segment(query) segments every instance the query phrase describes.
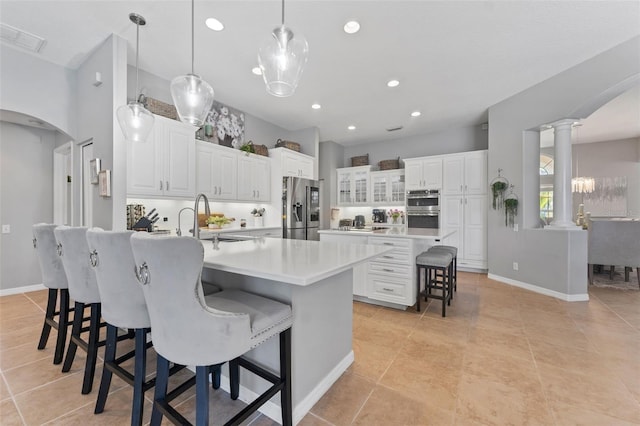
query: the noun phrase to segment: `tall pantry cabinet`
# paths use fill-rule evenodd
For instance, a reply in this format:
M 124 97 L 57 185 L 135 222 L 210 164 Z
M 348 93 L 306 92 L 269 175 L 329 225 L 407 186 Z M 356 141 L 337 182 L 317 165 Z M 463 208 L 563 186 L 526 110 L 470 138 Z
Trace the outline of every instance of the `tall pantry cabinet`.
M 447 238 L 447 244 L 458 247 L 458 266 L 485 269 L 487 265 L 487 151 L 473 151 L 443 157 L 443 186 L 441 196 L 441 227 L 446 231 L 456 231 L 452 236 Z

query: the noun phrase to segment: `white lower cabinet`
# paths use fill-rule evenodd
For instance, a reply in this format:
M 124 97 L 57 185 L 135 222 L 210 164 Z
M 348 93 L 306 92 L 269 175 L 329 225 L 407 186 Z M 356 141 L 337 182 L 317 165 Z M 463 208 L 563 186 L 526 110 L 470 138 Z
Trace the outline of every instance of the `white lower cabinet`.
M 412 306 L 415 302 L 416 291 L 414 283 L 414 269 L 415 264 L 414 245 L 412 239 L 377 237 L 368 237 L 368 244 L 379 245 L 393 248 L 393 250 L 368 261 L 367 288 L 367 298 L 408 306 Z
M 446 244 L 458 247 L 458 266 L 479 269 L 487 269 L 487 231 L 486 227 L 487 215 L 487 195 L 460 195 L 458 196 L 443 196 L 441 200 L 441 213 L 442 227 L 445 232 L 456 231 L 453 235 L 447 238 Z

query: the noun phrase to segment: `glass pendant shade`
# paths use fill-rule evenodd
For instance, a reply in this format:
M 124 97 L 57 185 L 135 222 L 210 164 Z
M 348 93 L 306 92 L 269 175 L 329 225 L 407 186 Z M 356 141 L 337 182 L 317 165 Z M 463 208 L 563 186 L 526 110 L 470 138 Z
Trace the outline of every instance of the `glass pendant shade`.
M 125 105 L 120 106 L 117 110 L 117 118 L 124 135 L 127 140 L 138 142 L 146 140 L 153 127 L 154 121 L 153 115 L 140 103 L 132 101 Z
M 295 35 L 287 26 L 277 27 L 259 48 L 258 57 L 259 64 L 266 87 L 267 92 L 272 95 L 279 97 L 287 97 L 293 95 L 296 89 L 304 67 L 307 61 L 309 48 L 306 39 L 300 34 Z
M 154 121 L 153 115 L 140 103 L 134 100 L 125 105 L 120 106 L 117 110 L 116 113 L 119 124 L 126 139 L 130 141 L 140 142 L 146 140 L 153 127 Z M 132 12 L 129 16 L 130 21 L 136 24 L 136 99 L 138 99 L 138 78 L 139 68 L 138 64 L 139 54 L 139 32 L 140 26 L 146 25 L 146 20 L 140 15 Z
M 199 76 L 192 74 L 175 77 L 171 83 L 170 90 L 178 114 L 181 121 L 199 127 L 203 125 L 213 103 L 214 97 L 214 91 L 210 84 L 203 80 Z

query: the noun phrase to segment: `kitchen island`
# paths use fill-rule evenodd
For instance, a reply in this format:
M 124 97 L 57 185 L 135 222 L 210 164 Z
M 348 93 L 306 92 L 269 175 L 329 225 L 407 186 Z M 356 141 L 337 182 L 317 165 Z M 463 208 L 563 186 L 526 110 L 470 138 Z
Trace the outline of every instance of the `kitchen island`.
M 352 363 L 354 358 L 352 347 L 352 291 L 353 267 L 389 251 L 387 247 L 343 243 L 265 238 L 215 245 L 210 241 L 202 241 L 205 248 L 203 280 L 215 283 L 225 289 L 241 289 L 292 305 L 293 314 L 292 341 L 292 388 L 293 422 L 298 423 L 311 408 Z M 279 371 L 278 339 L 271 339 L 246 355 L 275 372 Z M 266 382 L 241 369 L 241 386 L 240 399 L 250 401 L 269 386 Z M 279 394 L 261 408 L 261 412 L 280 422 Z M 222 387 L 228 389 L 228 371 L 224 367 Z
M 417 291 L 415 259 L 417 255 L 434 245 L 441 244 L 447 244 L 447 239 L 456 232 L 439 229 L 409 228 L 403 226 L 384 229 L 373 229 L 325 230 L 319 231 L 321 241 L 327 241 L 357 244 L 366 244 L 393 248 L 390 252 L 356 266 L 353 270 L 353 296 L 354 300 L 400 309 L 404 309 L 415 304 Z

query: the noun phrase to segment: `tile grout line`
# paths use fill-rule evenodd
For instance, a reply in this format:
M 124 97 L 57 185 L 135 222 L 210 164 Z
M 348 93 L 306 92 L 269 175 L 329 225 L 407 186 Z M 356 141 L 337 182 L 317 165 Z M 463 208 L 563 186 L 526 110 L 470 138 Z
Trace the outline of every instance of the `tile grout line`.
M 525 331 L 525 336 L 530 352 L 534 365 L 539 384 L 543 395 L 545 400 L 545 404 L 547 409 L 550 413 L 555 425 L 558 425 L 558 420 L 556 417 L 555 411 L 552 408 L 549 397 L 546 392 L 536 358 L 534 354 L 530 340 L 528 336 Z
M 364 400 L 360 407 L 353 417 L 350 423 L 350 424 L 354 424 L 355 421 L 359 415 L 362 411 L 367 402 L 370 398 L 374 391 L 377 386 L 377 383 L 376 386 L 372 389 Z
M 4 376 L 4 372 L 0 372 L 0 380 L 3 380 L 4 384 L 8 391 L 10 396 L 10 398 L 9 398 L 12 402 L 21 420 L 23 425 L 27 424 L 22 413 L 22 412 L 15 399 L 12 391 L 5 377 Z

